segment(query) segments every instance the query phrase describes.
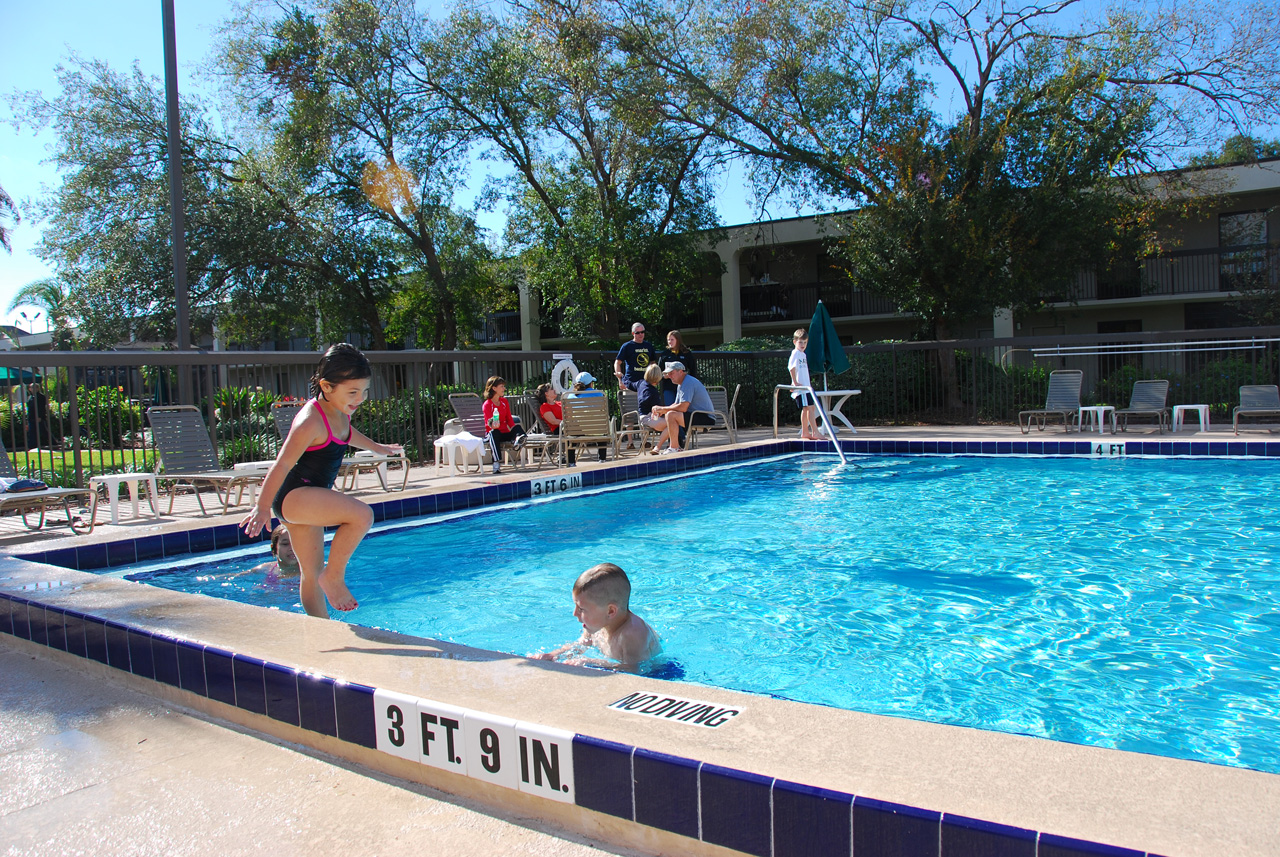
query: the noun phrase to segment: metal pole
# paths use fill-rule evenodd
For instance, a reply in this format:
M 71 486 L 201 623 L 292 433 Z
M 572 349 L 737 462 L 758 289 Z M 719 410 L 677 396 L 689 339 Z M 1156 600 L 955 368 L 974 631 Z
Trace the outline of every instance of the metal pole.
M 173 0 L 161 0 L 162 6 L 167 113 L 168 171 L 170 195 L 172 242 L 175 294 L 175 320 L 177 348 L 181 351 L 189 350 L 191 346 L 187 285 L 182 163 L 178 92 L 177 82 L 175 21 Z M 183 404 L 194 404 L 192 381 L 189 372 L 182 372 L 179 378 L 179 396 Z

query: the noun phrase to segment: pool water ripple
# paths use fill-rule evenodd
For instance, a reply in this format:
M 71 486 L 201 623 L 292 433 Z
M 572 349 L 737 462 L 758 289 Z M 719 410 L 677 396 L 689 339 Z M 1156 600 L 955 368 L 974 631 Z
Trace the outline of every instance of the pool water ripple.
M 577 635 L 568 589 L 578 573 L 598 561 L 615 561 L 632 575 L 634 607 L 662 634 L 667 655 L 687 680 L 863 711 L 978 727 L 1280 772 L 1280 517 L 1272 501 L 1280 484 L 1280 463 L 1265 461 L 859 458 L 847 469 L 816 456 L 759 463 L 613 492 L 573 497 L 371 535 L 357 552 L 348 580 L 362 602 L 352 621 L 519 654 L 546 650 Z M 256 575 L 228 578 L 262 557 L 142 574 L 151 583 L 299 611 L 296 583 L 268 583 Z

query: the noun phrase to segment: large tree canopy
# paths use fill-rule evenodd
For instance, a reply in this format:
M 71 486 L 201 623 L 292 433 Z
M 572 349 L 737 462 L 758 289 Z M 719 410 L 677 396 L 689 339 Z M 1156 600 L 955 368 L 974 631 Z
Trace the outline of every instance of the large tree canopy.
M 699 232 L 716 224 L 708 181 L 716 150 L 707 144 L 709 131 L 669 120 L 661 111 L 663 79 L 631 58 L 617 20 L 618 5 L 598 0 L 533 0 L 506 5 L 502 18 L 465 5 L 420 45 L 423 54 L 419 87 L 422 97 L 444 103 L 461 129 L 514 172 L 512 179 L 492 189 L 510 202 L 507 236 L 510 249 L 520 255 L 528 285 L 562 315 L 561 329 L 569 335 L 613 340 L 626 319 L 665 317 L 673 302 L 693 299 L 709 264 Z
M 1099 263 L 1137 238 L 1132 227 L 1151 223 L 1156 196 L 1136 193 L 1122 179 L 1153 166 L 1181 163 L 1180 153 L 1240 123 L 1274 121 L 1280 97 L 1280 65 L 1271 46 L 1280 41 L 1280 15 L 1273 4 L 1246 2 L 1154 7 L 1132 2 L 1103 10 L 1071 0 L 1027 4 L 988 0 L 961 3 L 888 0 L 821 0 L 805 4 L 708 1 L 694 8 L 624 0 L 632 8 L 627 27 L 635 54 L 667 79 L 663 112 L 672 120 L 709 133 L 731 152 L 752 159 L 760 185 L 826 195 L 834 207 L 863 209 L 847 221 L 841 248 L 853 274 L 863 286 L 889 295 L 922 318 L 929 333 L 945 336 L 955 323 L 1002 306 L 1029 307 L 1063 292 L 1080 266 Z

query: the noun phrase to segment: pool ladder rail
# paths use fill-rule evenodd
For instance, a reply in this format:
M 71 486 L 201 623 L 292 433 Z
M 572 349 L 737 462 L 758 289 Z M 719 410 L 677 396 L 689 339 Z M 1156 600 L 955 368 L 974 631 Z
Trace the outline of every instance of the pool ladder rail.
M 809 393 L 813 398 L 822 420 L 822 430 L 830 439 L 843 465 L 848 463 L 846 455 L 837 439 L 838 427 L 833 427 L 833 418 L 838 419 L 852 434 L 857 434 L 856 429 L 842 412 L 845 402 L 853 396 L 860 395 L 861 391 L 856 389 L 828 390 L 818 391 L 810 385 L 796 385 L 780 384 L 775 386 L 773 401 L 773 434 L 775 439 L 779 437 L 779 424 L 778 413 L 779 392 L 785 390 L 791 392 L 799 391 Z M 838 401 L 831 407 L 831 400 L 838 397 Z

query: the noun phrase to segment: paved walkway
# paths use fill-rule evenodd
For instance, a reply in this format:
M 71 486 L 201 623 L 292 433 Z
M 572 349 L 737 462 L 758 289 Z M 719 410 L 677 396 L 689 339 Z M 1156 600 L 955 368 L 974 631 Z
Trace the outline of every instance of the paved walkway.
M 288 744 L 276 743 L 203 718 L 41 656 L 21 652 L 0 635 L 0 855 L 96 855 L 306 855 L 413 855 L 417 857 L 476 857 L 494 855 L 550 855 L 568 857 L 635 852 L 608 850 L 530 820 L 505 816 L 420 785 L 396 781 Z

